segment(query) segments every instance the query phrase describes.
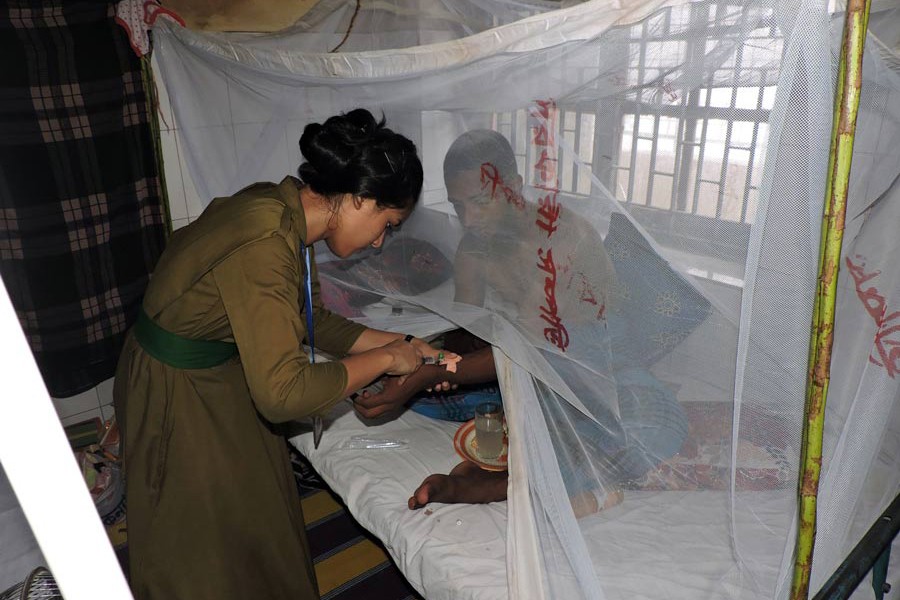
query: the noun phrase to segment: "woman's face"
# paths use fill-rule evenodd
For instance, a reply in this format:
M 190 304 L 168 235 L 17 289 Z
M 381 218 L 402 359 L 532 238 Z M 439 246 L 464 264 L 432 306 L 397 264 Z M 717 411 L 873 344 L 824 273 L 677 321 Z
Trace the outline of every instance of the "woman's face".
M 337 226 L 325 240 L 330 251 L 340 258 L 345 258 L 370 246 L 377 248 L 382 245 L 386 234 L 398 227 L 409 215 L 410 211 L 392 208 L 382 209 L 378 207 L 374 199 L 355 198 L 351 196 L 345 198 L 342 202 L 335 220 Z

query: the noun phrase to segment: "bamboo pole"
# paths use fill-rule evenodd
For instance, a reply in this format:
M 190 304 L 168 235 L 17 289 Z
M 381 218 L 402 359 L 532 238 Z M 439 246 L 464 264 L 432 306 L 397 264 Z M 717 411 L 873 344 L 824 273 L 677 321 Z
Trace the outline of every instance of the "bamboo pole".
M 806 410 L 804 425 L 799 494 L 799 524 L 790 600 L 805 600 L 808 596 L 816 529 L 817 496 L 822 459 L 824 412 L 830 378 L 830 370 L 838 276 L 845 219 L 847 195 L 855 132 L 862 82 L 862 62 L 871 0 L 848 0 L 844 23 L 839 67 L 835 95 L 832 135 L 820 244 L 819 271 L 812 321 L 805 406 Z

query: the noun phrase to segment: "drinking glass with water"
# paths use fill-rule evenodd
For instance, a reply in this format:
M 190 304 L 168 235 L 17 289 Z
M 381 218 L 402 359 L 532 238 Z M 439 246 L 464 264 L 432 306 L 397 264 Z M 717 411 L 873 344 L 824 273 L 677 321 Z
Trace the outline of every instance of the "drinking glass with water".
M 502 404 L 495 402 L 485 402 L 476 406 L 475 415 L 475 438 L 477 446 L 476 451 L 479 456 L 484 459 L 495 459 L 499 457 L 502 451 L 504 434 Z

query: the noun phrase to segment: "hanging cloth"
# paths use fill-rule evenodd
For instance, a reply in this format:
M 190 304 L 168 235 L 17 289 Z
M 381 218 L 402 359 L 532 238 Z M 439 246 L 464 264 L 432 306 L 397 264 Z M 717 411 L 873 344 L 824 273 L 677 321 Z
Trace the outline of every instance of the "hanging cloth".
M 50 395 L 60 399 L 83 392 L 112 377 L 129 327 L 135 322 L 150 275 L 165 244 L 167 228 L 140 60 L 132 54 L 127 36 L 114 20 L 114 7 L 103 3 L 54 0 L 40 3 L 16 1 L 0 7 L 0 44 L 4 49 L 4 99 L 0 101 L 0 215 L 0 272 Z
M 183 19 L 170 9 L 162 7 L 159 3 L 152 0 L 122 0 L 116 4 L 115 10 L 116 14 L 115 21 L 127 32 L 132 49 L 138 57 L 142 57 L 151 51 L 151 42 L 149 36 L 149 30 L 156 22 L 158 18 L 162 17 L 172 21 L 184 27 L 185 23 Z

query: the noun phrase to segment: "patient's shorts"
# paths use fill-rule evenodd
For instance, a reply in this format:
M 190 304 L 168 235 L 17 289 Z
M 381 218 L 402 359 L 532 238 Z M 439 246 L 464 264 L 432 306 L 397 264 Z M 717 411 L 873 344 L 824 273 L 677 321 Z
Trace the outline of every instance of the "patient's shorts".
M 688 434 L 688 420 L 685 412 L 671 391 L 643 367 L 616 371 L 619 421 L 601 408 L 593 412 L 600 425 L 566 403 L 561 408 L 565 415 L 564 421 L 570 423 L 577 434 L 577 442 L 573 440 L 560 444 L 557 453 L 561 471 L 570 495 L 604 486 L 626 486 L 678 452 Z
M 409 408 L 415 412 L 437 419 L 451 421 L 464 422 L 474 418 L 476 406 L 484 402 L 503 402 L 497 384 L 471 387 L 445 394 L 421 395 L 412 401 Z
M 550 423 L 570 423 L 578 436 L 577 440 L 565 440 L 572 432 L 550 432 L 556 441 L 559 464 L 570 495 L 608 485 L 624 485 L 639 478 L 662 461 L 672 457 L 679 451 L 688 433 L 688 422 L 684 411 L 671 391 L 643 367 L 619 368 L 615 374 L 620 420 L 616 420 L 609 412 L 601 408 L 590 407 L 599 425 L 560 399 L 561 405 L 556 407 L 543 406 Z M 486 401 L 502 402 L 499 388 L 493 384 L 442 395 L 424 395 L 415 399 L 409 406 L 411 410 L 436 419 L 462 422 L 474 418 L 476 405 Z

